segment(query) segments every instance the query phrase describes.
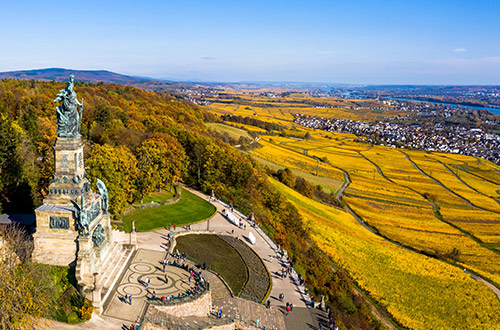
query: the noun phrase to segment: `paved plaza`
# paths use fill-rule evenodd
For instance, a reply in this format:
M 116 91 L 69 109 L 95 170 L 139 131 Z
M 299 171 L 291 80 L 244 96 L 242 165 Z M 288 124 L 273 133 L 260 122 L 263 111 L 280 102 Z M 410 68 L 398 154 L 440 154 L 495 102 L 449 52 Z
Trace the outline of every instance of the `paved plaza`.
M 139 318 L 146 306 L 146 298 L 151 298 L 154 289 L 157 297 L 168 296 L 176 296 L 185 292 L 194 286 L 194 280 L 189 283 L 189 273 L 181 268 L 173 266 L 166 266 L 166 273 L 163 272 L 162 262 L 166 256 L 164 252 L 139 249 L 136 253 L 111 295 L 105 308 L 104 315 L 109 316 L 128 321 L 134 322 L 139 321 Z M 128 303 L 125 298 L 128 295 L 132 295 L 132 304 Z M 146 279 L 149 279 L 149 286 L 146 288 Z M 165 282 L 165 274 L 168 276 L 168 282 Z

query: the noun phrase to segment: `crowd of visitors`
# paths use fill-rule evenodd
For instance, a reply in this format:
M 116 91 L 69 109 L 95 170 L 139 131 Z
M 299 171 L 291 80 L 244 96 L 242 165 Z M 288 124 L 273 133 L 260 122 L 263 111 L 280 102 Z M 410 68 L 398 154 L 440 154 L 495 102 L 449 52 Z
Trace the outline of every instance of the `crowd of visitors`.
M 187 257 L 185 254 L 179 254 L 177 250 L 174 256 L 176 261 L 170 262 L 165 258 L 162 263 L 165 274 L 165 283 L 168 283 L 168 276 L 166 271 L 165 273 L 165 266 L 172 266 L 180 268 L 184 270 L 189 274 L 187 281 L 190 286 L 194 281 L 194 285 L 187 290 L 176 295 L 172 295 L 159 297 L 156 296 L 156 292 L 153 288 L 153 292 L 151 296 L 148 300 L 153 301 L 160 302 L 165 304 L 178 299 L 188 298 L 192 298 L 200 294 L 205 292 L 209 287 L 209 283 L 203 277 L 201 272 L 196 272 L 194 268 L 190 266 L 186 263 L 180 263 L 181 260 L 185 261 Z M 145 285 L 148 287 L 148 284 Z

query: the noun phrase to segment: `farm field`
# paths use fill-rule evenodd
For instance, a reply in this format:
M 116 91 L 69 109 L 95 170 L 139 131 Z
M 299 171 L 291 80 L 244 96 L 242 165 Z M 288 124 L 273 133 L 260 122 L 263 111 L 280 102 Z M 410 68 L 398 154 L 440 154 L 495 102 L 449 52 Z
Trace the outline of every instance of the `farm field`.
M 242 136 L 247 138 L 251 138 L 247 131 L 231 126 L 218 123 L 207 123 L 207 127 L 221 133 L 226 133 L 231 137 L 237 140 L 238 139 Z
M 470 328 L 480 327 L 497 327 L 500 322 L 500 316 L 494 311 L 500 308 L 500 303 L 495 294 L 483 284 L 475 281 L 458 268 L 414 252 L 399 247 L 369 232 L 357 223 L 355 219 L 346 212 L 328 207 L 305 197 L 276 181 L 271 181 L 293 203 L 308 222 L 314 237 L 322 249 L 331 256 L 336 263 L 346 268 L 359 285 L 384 306 L 401 325 L 414 329 L 442 328 L 447 329 L 458 328 L 467 323 Z
M 460 180 L 454 173 L 438 162 L 429 157 L 423 152 L 407 151 L 406 153 L 419 168 L 430 176 L 436 179 L 446 187 L 457 195 L 468 201 L 475 206 L 489 211 L 500 212 L 500 205 L 491 198 L 479 194 L 462 182 Z
M 269 97 L 256 94 L 256 91 L 246 91 L 251 93 L 249 93 L 226 90 L 215 97 L 208 97 L 207 100 L 212 102 L 209 107 L 210 111 L 219 112 L 229 109 L 235 114 L 245 116 L 251 115 L 260 116 L 267 116 L 287 120 L 293 120 L 292 113 L 303 113 L 313 116 L 318 115 L 327 118 L 339 118 L 351 120 L 363 120 L 370 121 L 378 119 L 381 116 L 393 116 L 405 113 L 395 111 L 391 107 L 378 103 L 379 106 L 387 108 L 381 112 L 373 112 L 365 107 L 374 101 L 355 99 L 337 99 L 322 97 L 312 97 L 306 94 L 294 93 L 278 98 Z
M 261 148 L 255 149 L 250 152 L 252 154 L 286 167 L 296 168 L 311 173 L 315 173 L 318 169 L 318 175 L 321 176 L 343 181 L 343 175 L 341 171 L 333 167 L 321 162 L 318 162 L 309 156 L 303 154 L 295 150 L 295 151 L 273 142 L 264 140 L 264 139 L 258 142 L 263 146 Z
M 353 279 L 377 301 L 401 324 L 411 329 L 446 328 L 457 328 L 469 319 L 454 314 L 461 313 L 457 307 L 462 305 L 463 313 L 470 313 L 477 308 L 486 314 L 475 319 L 476 325 L 467 324 L 471 328 L 500 327 L 500 320 L 479 306 L 467 306 L 473 285 L 478 291 L 474 293 L 490 308 L 497 305 L 499 301 L 492 290 L 472 280 L 463 271 L 463 267 L 473 272 L 500 288 L 500 167 L 487 161 L 473 157 L 453 154 L 434 153 L 370 145 L 352 134 L 334 133 L 294 126 L 286 117 L 288 113 L 297 113 L 301 108 L 286 98 L 281 105 L 276 99 L 265 108 L 265 97 L 259 96 L 259 105 L 250 117 L 263 121 L 276 122 L 290 129 L 280 132 L 260 132 L 260 147 L 248 152 L 259 162 L 275 171 L 287 167 L 295 174 L 330 192 L 338 192 L 342 184 L 349 183 L 341 197 L 345 210 L 311 200 L 273 180 L 273 184 L 294 203 L 312 230 L 313 237 L 325 253 L 329 254 L 334 262 L 348 270 Z M 353 109 L 317 108 L 315 114 L 323 116 L 327 112 L 335 117 L 337 111 L 349 116 L 355 116 L 355 100 L 341 100 Z M 347 212 L 347 207 L 373 230 L 375 234 L 362 226 Z M 293 93 L 295 102 L 309 102 L 305 96 Z M 252 96 L 246 96 L 237 102 L 247 103 L 246 107 L 251 107 Z M 208 109 L 214 113 L 225 114 L 216 103 L 216 110 Z M 253 126 L 245 125 L 245 129 L 252 130 Z M 302 138 L 307 132 L 310 138 Z M 245 116 L 242 109 L 238 115 Z M 445 301 L 436 297 L 446 297 Z

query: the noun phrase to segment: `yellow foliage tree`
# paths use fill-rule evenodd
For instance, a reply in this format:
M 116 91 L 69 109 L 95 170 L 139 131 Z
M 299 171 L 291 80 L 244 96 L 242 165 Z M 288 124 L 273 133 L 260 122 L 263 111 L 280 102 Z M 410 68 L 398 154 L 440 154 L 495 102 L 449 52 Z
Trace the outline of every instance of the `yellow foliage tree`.
M 137 161 L 135 157 L 126 146 L 114 147 L 106 144 L 101 146 L 96 144 L 93 148 L 87 161 L 88 171 L 88 175 L 93 183 L 98 177 L 105 183 L 109 193 L 110 199 L 110 205 L 109 209 L 111 213 L 114 213 L 127 205 L 127 203 L 132 202 L 135 192 L 135 181 L 138 174 Z
M 42 268 L 32 263 L 30 259 L 30 253 L 32 249 L 32 244 L 25 232 L 17 226 L 9 226 L 5 227 L 0 227 L 0 329 L 31 329 L 45 325 L 44 321 L 41 317 L 47 315 L 48 307 L 50 305 L 51 287 L 47 285 L 43 275 L 45 274 Z

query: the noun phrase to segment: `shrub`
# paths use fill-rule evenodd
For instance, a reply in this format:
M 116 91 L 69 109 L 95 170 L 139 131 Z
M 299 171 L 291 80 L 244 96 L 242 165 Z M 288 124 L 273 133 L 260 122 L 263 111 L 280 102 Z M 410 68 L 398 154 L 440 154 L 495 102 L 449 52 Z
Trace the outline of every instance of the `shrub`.
M 341 293 L 335 297 L 339 307 L 344 311 L 349 314 L 355 314 L 357 311 L 356 307 L 352 300 L 348 295 L 344 293 Z
M 84 304 L 80 310 L 79 311 L 78 315 L 82 321 L 87 321 L 91 318 L 94 308 L 92 304 L 89 300 L 85 300 Z
M 71 305 L 75 307 L 76 309 L 80 309 L 84 306 L 85 300 L 84 296 L 77 292 L 75 292 L 71 297 Z

